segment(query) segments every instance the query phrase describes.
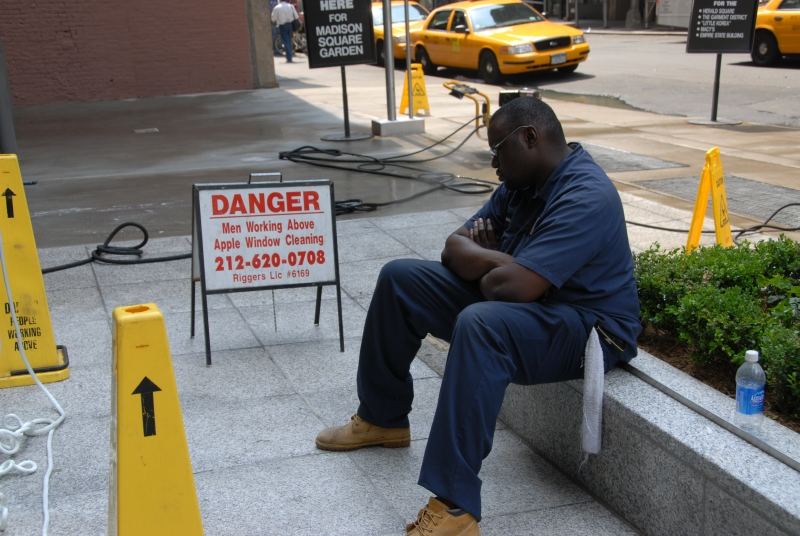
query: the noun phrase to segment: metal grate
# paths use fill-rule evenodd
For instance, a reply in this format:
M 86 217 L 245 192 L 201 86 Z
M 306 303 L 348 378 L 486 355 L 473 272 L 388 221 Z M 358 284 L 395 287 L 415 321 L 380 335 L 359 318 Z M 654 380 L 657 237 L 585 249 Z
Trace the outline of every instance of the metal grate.
M 639 171 L 674 168 L 679 167 L 687 167 L 683 164 L 666 161 L 656 158 L 614 149 L 593 144 L 583 143 L 584 149 L 588 151 L 596 162 L 608 173 L 616 172 Z
M 543 40 L 535 42 L 534 45 L 537 51 L 543 51 L 561 48 L 569 47 L 571 43 L 571 39 L 568 35 L 564 37 L 559 37 L 543 39 Z
M 726 189 L 729 212 L 753 217 L 758 220 L 764 221 L 776 210 L 789 203 L 800 203 L 800 190 L 773 185 L 732 175 L 725 175 Z M 648 188 L 670 194 L 691 201 L 696 198 L 699 181 L 699 177 L 681 177 L 677 178 L 642 181 L 638 183 Z M 800 207 L 790 207 L 779 213 L 772 221 L 779 225 L 789 227 L 800 227 Z

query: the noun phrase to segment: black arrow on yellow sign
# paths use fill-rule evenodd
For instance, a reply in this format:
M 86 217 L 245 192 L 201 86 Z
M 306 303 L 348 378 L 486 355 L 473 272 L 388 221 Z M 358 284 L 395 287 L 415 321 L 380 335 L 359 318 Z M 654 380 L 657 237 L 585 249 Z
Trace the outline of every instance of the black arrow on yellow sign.
M 153 393 L 161 390 L 157 385 L 152 382 L 146 375 L 133 392 L 132 395 L 141 395 L 142 422 L 143 428 L 143 433 L 144 437 L 156 435 L 156 423 L 154 407 Z
M 8 218 L 14 218 L 13 198 L 16 194 L 8 187 L 2 195 L 6 197 L 6 209 Z

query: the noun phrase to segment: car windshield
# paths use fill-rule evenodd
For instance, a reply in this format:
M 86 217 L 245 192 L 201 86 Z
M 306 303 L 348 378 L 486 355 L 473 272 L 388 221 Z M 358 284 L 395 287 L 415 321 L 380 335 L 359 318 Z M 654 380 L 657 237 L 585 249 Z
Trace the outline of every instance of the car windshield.
M 478 31 L 500 27 L 510 26 L 545 20 L 525 4 L 521 3 L 507 3 L 509 4 L 489 5 L 475 8 L 469 11 L 474 31 Z
M 427 13 L 418 5 L 409 3 L 409 21 L 414 21 L 423 20 L 427 17 Z M 391 13 L 393 24 L 399 22 L 405 22 L 405 10 L 403 5 L 393 5 Z M 373 26 L 383 26 L 383 11 L 382 7 L 373 7 L 372 11 L 373 17 Z

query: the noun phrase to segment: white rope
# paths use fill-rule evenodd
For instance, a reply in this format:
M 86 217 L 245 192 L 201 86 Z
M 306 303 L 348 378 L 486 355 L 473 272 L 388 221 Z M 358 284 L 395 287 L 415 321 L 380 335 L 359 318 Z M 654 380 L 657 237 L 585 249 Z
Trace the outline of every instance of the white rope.
M 25 422 L 14 414 L 8 414 L 4 417 L 0 431 L 0 451 L 7 455 L 16 454 L 22 447 L 26 437 L 41 436 L 47 433 L 47 454 L 48 466 L 43 481 L 43 514 L 42 535 L 47 536 L 49 525 L 49 479 L 53 469 L 52 446 L 52 439 L 55 429 L 62 424 L 66 416 L 64 410 L 58 402 L 39 380 L 28 359 L 24 347 L 7 269 L 1 231 L 0 234 L 0 263 L 12 320 L 21 357 L 30 376 L 48 398 L 59 415 L 55 420 L 46 418 L 38 418 Z M 0 476 L 13 472 L 24 474 L 31 474 L 37 470 L 37 464 L 29 459 L 17 464 L 14 460 L 8 460 L 0 466 Z M 0 493 L 0 531 L 4 531 L 7 523 L 8 513 L 5 503 L 5 499 Z

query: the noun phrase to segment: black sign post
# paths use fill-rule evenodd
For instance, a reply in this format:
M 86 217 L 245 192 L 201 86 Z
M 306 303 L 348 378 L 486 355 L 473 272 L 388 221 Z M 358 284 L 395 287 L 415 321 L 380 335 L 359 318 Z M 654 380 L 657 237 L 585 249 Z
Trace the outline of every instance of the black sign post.
M 715 79 L 712 101 L 711 124 L 738 124 L 738 122 L 718 121 L 717 116 L 718 100 L 722 53 L 738 53 L 751 51 L 755 27 L 757 8 L 757 0 L 694 0 L 692 9 L 686 49 L 687 53 L 716 53 Z
M 340 66 L 342 81 L 344 116 L 344 134 L 323 135 L 322 139 L 328 141 L 351 141 L 371 138 L 371 134 L 354 134 L 350 132 L 345 66 L 366 63 L 376 63 L 371 6 L 371 0 L 305 0 L 303 4 L 305 23 L 308 41 L 308 56 L 310 68 Z

